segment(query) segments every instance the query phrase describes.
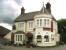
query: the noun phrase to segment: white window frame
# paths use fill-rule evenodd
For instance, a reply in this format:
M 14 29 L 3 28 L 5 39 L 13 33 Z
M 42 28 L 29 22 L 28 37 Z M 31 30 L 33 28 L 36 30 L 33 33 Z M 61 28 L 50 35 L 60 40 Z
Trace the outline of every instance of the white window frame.
M 46 19 L 44 19 L 44 26 L 46 26 Z
M 42 19 L 40 19 L 40 26 L 42 26 Z
M 50 25 L 49 21 L 51 20 L 47 19 L 44 19 L 44 27 L 49 27 L 49 23 Z
M 37 19 L 36 23 L 37 21 L 37 26 L 40 27 L 44 26 L 42 25 L 43 21 L 43 19 Z
M 18 22 L 18 28 L 21 30 L 25 29 L 24 28 L 24 22 L 20 22 L 19 24 Z
M 39 19 L 37 19 L 37 26 L 39 26 Z
M 44 37 L 44 42 L 49 42 L 49 37 L 50 36 L 46 35 Z
M 17 42 L 22 41 L 22 39 L 23 36 L 22 35 L 18 34 L 16 34 L 15 38 L 16 36 L 16 40 Z M 20 36 L 21 36 L 22 36 L 21 38 Z
M 29 21 L 28 24 L 29 29 L 33 28 L 33 21 Z
M 37 28 L 38 27 L 49 27 L 50 23 L 50 20 L 48 19 L 42 18 L 38 18 L 36 21 Z

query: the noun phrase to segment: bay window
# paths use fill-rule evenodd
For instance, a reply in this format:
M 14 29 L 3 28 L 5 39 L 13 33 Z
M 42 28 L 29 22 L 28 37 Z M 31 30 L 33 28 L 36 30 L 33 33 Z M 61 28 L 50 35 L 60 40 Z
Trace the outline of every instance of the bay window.
M 37 26 L 38 27 L 49 27 L 49 19 L 38 19 L 36 20 Z
M 49 19 L 47 19 L 47 25 L 49 25 Z
M 44 19 L 44 26 L 46 26 L 46 19 Z
M 40 19 L 40 26 L 42 26 L 42 19 Z
M 37 26 L 39 26 L 39 19 L 37 19 Z
M 40 26 L 38 27 L 42 26 L 42 19 L 37 19 L 37 26 Z

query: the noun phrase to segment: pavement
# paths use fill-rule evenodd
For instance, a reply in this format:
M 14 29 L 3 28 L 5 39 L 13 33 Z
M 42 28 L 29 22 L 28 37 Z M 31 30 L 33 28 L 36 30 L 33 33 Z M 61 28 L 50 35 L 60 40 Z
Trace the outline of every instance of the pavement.
M 66 50 L 66 45 L 59 45 L 61 46 L 52 47 L 48 47 L 44 48 L 46 47 L 42 48 L 40 47 L 34 48 L 30 47 L 32 48 L 20 47 L 8 46 L 4 46 L 0 47 L 0 50 Z

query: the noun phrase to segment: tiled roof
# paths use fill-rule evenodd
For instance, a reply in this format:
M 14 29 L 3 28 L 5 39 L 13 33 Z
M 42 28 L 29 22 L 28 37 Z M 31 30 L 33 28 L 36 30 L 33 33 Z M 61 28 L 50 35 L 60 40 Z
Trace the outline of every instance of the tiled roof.
M 34 12 L 26 13 L 25 13 L 21 15 L 16 18 L 15 22 L 18 22 L 26 20 L 32 20 L 33 19 L 35 15 L 39 13 L 39 11 Z
M 33 20 L 35 15 L 42 14 L 51 14 L 51 12 L 47 12 L 49 11 L 44 7 L 41 7 L 43 8 L 39 11 L 31 12 L 22 14 L 15 19 L 15 22 L 19 22 L 29 20 Z M 54 18 L 53 15 L 52 17 Z
M 0 27 L 0 36 L 4 36 L 10 32 L 11 31 L 1 26 Z

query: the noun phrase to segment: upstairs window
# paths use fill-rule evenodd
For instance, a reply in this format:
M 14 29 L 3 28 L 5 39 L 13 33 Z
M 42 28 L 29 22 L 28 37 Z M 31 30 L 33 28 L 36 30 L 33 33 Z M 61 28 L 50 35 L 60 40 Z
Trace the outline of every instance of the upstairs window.
M 47 19 L 47 25 L 49 25 L 49 19 Z
M 37 19 L 37 26 L 39 26 L 39 19 Z
M 18 26 L 21 30 L 22 29 L 24 28 L 24 23 L 19 23 Z
M 42 26 L 42 19 L 37 19 L 37 26 L 40 26 L 38 27 Z
M 49 19 L 44 19 L 44 26 L 49 26 Z
M 24 23 L 20 23 L 20 27 L 24 27 Z
M 46 19 L 44 19 L 44 26 L 46 26 Z
M 49 19 L 37 19 L 37 26 L 40 27 L 44 27 L 42 26 L 46 27 L 44 26 L 49 26 Z
M 40 19 L 40 26 L 42 26 L 42 19 Z
M 30 21 L 29 24 L 29 28 L 33 28 L 33 21 Z

